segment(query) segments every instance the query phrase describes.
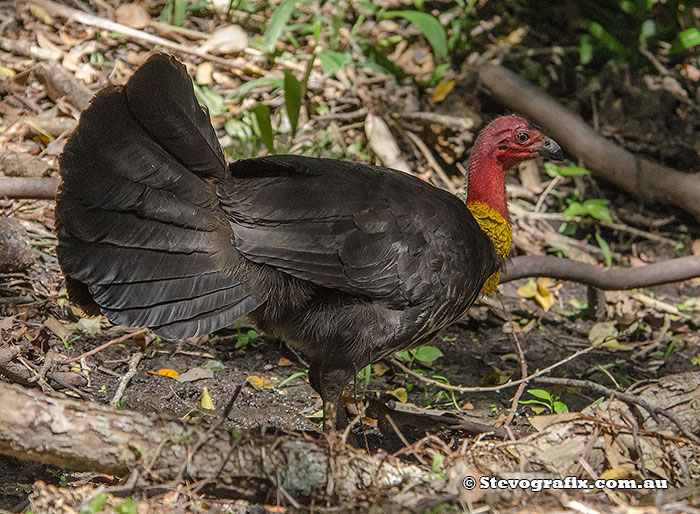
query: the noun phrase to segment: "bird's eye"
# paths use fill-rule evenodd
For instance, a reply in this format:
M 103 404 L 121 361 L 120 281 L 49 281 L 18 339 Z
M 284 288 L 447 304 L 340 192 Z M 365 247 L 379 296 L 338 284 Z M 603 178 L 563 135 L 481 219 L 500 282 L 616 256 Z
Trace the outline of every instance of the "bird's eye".
M 517 142 L 521 144 L 525 144 L 526 143 L 530 140 L 530 135 L 526 132 L 519 132 L 521 133 L 517 133 L 516 138 Z

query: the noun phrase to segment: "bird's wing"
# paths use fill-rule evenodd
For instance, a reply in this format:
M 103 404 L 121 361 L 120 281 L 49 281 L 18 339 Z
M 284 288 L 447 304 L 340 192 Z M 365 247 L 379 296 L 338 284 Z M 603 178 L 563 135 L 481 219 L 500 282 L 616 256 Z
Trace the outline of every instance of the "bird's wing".
M 462 202 L 455 197 L 402 172 L 344 161 L 293 156 L 275 156 L 238 161 L 229 166 L 230 174 L 219 191 L 219 201 L 231 224 L 234 236 L 233 243 L 238 252 L 253 262 L 268 265 L 298 278 L 323 286 L 374 299 L 384 299 L 395 306 L 417 305 L 432 299 L 457 283 L 477 290 L 496 265 L 491 244 Z

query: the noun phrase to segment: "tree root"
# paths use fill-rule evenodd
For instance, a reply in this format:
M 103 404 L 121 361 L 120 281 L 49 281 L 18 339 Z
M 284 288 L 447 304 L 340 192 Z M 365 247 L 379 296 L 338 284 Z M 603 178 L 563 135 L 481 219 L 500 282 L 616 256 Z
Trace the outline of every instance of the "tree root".
M 585 263 L 552 256 L 519 256 L 513 258 L 507 266 L 507 270 L 502 274 L 500 284 L 521 278 L 542 276 L 563 280 L 568 280 L 605 290 L 621 290 L 645 287 L 686 280 L 691 278 L 700 277 L 700 256 L 688 256 L 639 267 L 616 269 L 606 269 Z

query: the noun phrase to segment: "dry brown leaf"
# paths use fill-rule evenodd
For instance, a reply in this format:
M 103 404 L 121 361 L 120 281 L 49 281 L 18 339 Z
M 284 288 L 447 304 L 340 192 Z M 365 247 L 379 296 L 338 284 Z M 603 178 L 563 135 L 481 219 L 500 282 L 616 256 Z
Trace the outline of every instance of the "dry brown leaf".
M 115 17 L 117 22 L 135 29 L 142 29 L 149 25 L 151 20 L 150 16 L 144 7 L 136 3 L 131 3 L 122 5 L 115 10 Z
M 248 45 L 248 37 L 243 28 L 238 25 L 231 25 L 219 28 L 212 33 L 209 37 L 200 47 L 200 51 L 215 54 L 222 54 L 239 53 L 246 49 Z
M 54 53 L 58 55 L 63 55 L 64 52 L 61 48 L 51 41 L 43 31 L 38 30 L 36 33 L 37 43 L 41 48 L 49 51 Z
M 700 239 L 696 239 L 692 244 L 691 246 L 691 250 L 693 255 L 700 256 Z
M 213 81 L 212 74 L 214 69 L 212 63 L 208 62 L 204 62 L 198 66 L 195 78 L 197 85 L 211 85 Z
M 65 45 L 70 48 L 71 48 L 78 44 L 82 42 L 82 39 L 75 38 L 73 37 L 69 34 L 63 31 L 59 31 L 59 36 L 64 45 Z
M 453 80 L 442 82 L 435 87 L 432 93 L 432 97 L 435 102 L 442 102 L 455 86 L 455 81 Z
M 578 418 L 580 414 L 573 412 L 570 413 L 552 414 L 530 417 L 528 419 L 533 428 L 540 432 L 544 430 L 548 427 L 557 423 L 567 423 Z
M 51 16 L 47 12 L 44 8 L 34 4 L 30 4 L 29 9 L 30 13 L 41 22 L 51 26 L 53 26 L 53 20 Z
M 372 365 L 372 367 L 373 374 L 377 376 L 381 376 L 385 374 L 390 368 L 382 362 L 378 362 Z
M 76 330 L 77 326 L 75 323 L 65 324 L 60 323 L 55 317 L 50 317 L 44 322 L 44 326 L 60 338 L 66 339 Z
M 257 389 L 274 389 L 274 386 L 268 378 L 252 375 L 247 377 L 246 382 L 254 388 Z
M 12 328 L 14 324 L 15 316 L 7 316 L 9 317 L 4 317 L 0 322 L 0 331 L 4 330 L 8 330 Z
M 369 145 L 372 150 L 379 158 L 385 167 L 391 168 L 410 173 L 410 167 L 404 158 L 387 124 L 380 118 L 370 113 L 366 116 L 365 125 L 365 131 Z
M 207 368 L 195 367 L 197 368 L 192 368 L 176 377 L 177 381 L 182 383 L 185 382 L 193 382 L 199 380 L 205 379 L 209 379 L 214 377 L 214 370 Z

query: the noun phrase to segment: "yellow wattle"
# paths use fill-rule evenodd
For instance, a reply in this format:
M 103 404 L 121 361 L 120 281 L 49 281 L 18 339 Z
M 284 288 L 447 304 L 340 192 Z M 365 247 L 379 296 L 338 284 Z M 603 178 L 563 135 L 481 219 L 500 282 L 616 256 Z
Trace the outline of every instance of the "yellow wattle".
M 505 259 L 509 254 L 512 242 L 512 234 L 510 224 L 498 211 L 489 206 L 485 203 L 477 201 L 473 201 L 466 204 L 482 230 L 489 236 L 493 243 L 499 256 Z M 495 291 L 500 281 L 500 269 L 488 278 L 481 289 L 480 294 L 489 294 Z

